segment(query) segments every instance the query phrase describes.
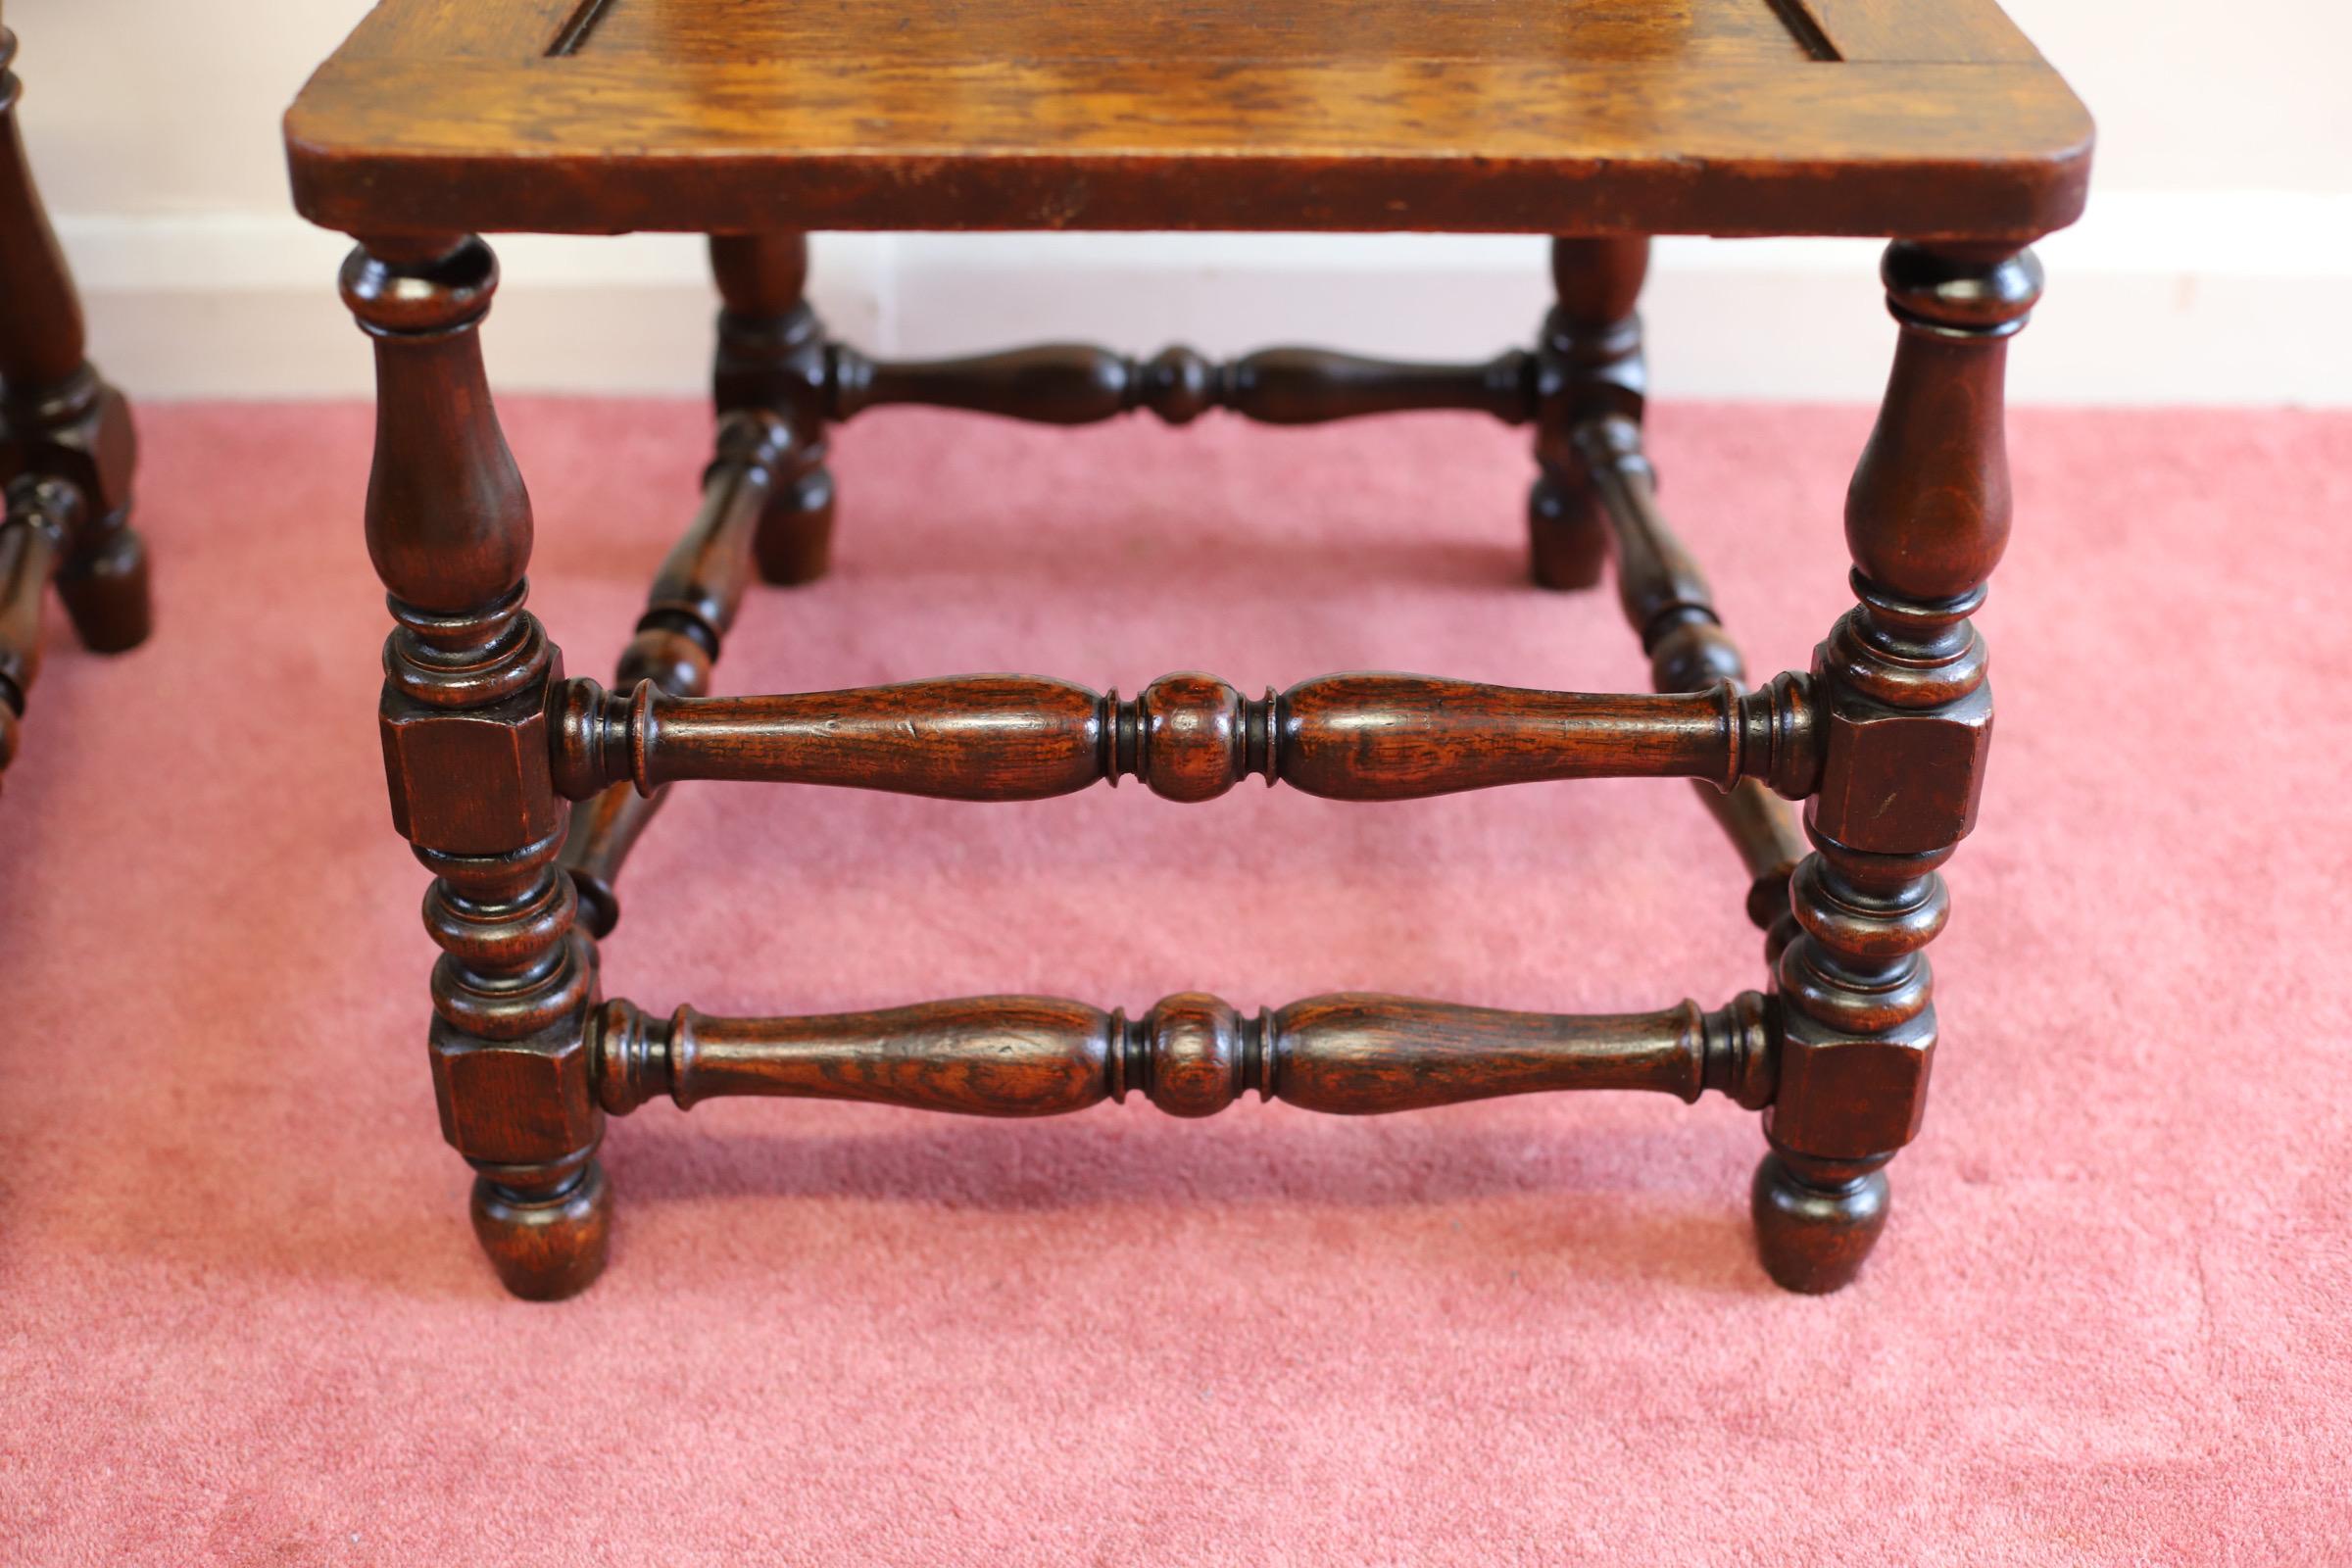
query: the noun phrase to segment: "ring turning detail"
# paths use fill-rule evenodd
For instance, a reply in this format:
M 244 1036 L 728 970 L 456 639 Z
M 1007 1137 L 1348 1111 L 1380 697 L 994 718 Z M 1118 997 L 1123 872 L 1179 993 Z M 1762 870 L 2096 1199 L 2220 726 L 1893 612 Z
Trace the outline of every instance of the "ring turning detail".
M 982 997 L 858 1013 L 758 1019 L 709 1017 L 685 1006 L 659 1020 L 621 1000 L 605 1003 L 589 1021 L 591 1071 L 603 1109 L 619 1116 L 662 1095 L 683 1107 L 727 1095 L 845 1100 L 990 1116 L 1053 1116 L 1137 1094 L 1177 1117 L 1208 1116 L 1249 1094 L 1339 1115 L 1402 1111 L 1523 1093 L 1601 1089 L 1659 1091 L 1693 1102 L 1710 1088 L 1754 1110 L 1771 1103 L 1775 1069 L 1775 1004 L 1753 991 L 1711 1012 L 1689 1001 L 1652 1014 L 1579 1016 L 1510 1012 L 1359 992 L 1319 997 L 1246 1017 L 1219 998 L 1193 992 L 1165 998 L 1137 1019 L 1050 996 Z
M 614 1196 L 596 1159 L 610 1116 L 732 1095 L 827 1099 L 989 1116 L 1048 1116 L 1137 1096 L 1178 1117 L 1207 1116 L 1249 1094 L 1341 1115 L 1403 1111 L 1521 1093 L 1642 1089 L 1694 1101 L 1710 1089 L 1760 1114 L 1768 1147 L 1750 1196 L 1762 1266 L 1789 1290 L 1833 1291 L 1854 1277 L 1888 1214 L 1887 1163 L 1919 1131 L 1937 1036 L 1926 953 L 1950 907 L 1940 871 L 1974 824 L 1992 729 L 1985 644 L 1970 622 L 2008 533 L 2009 489 L 2000 429 L 2003 356 L 2040 289 L 2034 259 L 2014 245 L 1891 245 L 1882 273 L 1895 325 L 1894 368 L 1844 509 L 1854 602 L 1802 667 L 1751 684 L 1701 570 L 1665 519 L 1642 433 L 1647 387 L 1636 308 L 1648 254 L 1641 238 L 1559 238 L 1551 249 L 1556 300 L 1531 347 L 1470 365 L 1411 366 L 1299 348 L 1216 363 L 1184 349 L 1143 360 L 1063 344 L 952 362 L 883 363 L 828 340 L 808 300 L 802 235 L 717 237 L 716 443 L 693 521 L 663 561 L 611 688 L 574 674 L 525 603 L 533 517 L 484 381 L 477 334 L 498 282 L 488 247 L 465 235 L 379 240 L 353 255 L 344 295 L 373 343 L 380 400 L 367 538 L 393 611 L 379 721 L 395 825 L 432 875 L 424 922 L 439 950 L 428 1042 L 445 1137 L 475 1167 L 474 1228 L 508 1287 L 528 1298 L 570 1296 L 603 1269 Z M 1500 1010 L 1364 992 L 1316 997 L 1250 1015 L 1200 992 L 1169 997 L 1136 1017 L 1051 996 L 993 996 L 801 1017 L 661 1015 L 602 995 L 599 945 L 616 929 L 622 865 L 674 784 L 710 779 L 860 788 L 964 801 L 1034 801 L 1131 777 L 1164 800 L 1204 803 L 1254 777 L 1338 801 L 1392 802 L 1496 786 L 1602 777 L 1690 778 L 1740 858 L 1746 913 L 1764 935 L 1767 984 L 1719 1007 L 1589 1015 Z M 754 582 L 809 584 L 831 563 L 837 492 L 827 463 L 834 426 L 873 409 L 913 403 L 1069 425 L 1146 410 L 1178 426 L 1217 407 L 1278 425 L 1429 409 L 1470 410 L 1532 427 L 1537 473 L 1526 507 L 1533 579 L 1554 590 L 1595 586 L 1605 574 L 1648 662 L 1650 692 L 1583 694 L 1381 672 L 1329 674 L 1256 697 L 1206 673 L 1163 675 L 1130 699 L 1036 674 L 976 674 L 825 692 L 712 696 L 711 673 Z M 33 570 L 69 526 L 53 497 L 12 490 L 7 546 Z
M 1820 772 L 1809 675 L 1790 673 L 1750 694 L 1726 677 L 1702 692 L 1630 696 L 1534 691 L 1414 675 L 1368 673 L 1326 676 L 1252 700 L 1216 677 L 1187 672 L 1154 681 L 1132 701 L 1042 676 L 979 675 L 835 692 L 742 698 L 673 697 L 648 676 L 624 696 L 578 677 L 559 689 L 550 726 L 556 789 L 576 800 L 625 780 L 649 798 L 670 783 L 693 779 L 838 785 L 967 801 L 1032 801 L 1132 776 L 1166 800 L 1205 802 L 1252 775 L 1333 800 L 1402 800 L 1517 783 L 1616 776 L 1694 777 L 1727 791 L 1753 777 L 1792 800 L 1809 794 Z

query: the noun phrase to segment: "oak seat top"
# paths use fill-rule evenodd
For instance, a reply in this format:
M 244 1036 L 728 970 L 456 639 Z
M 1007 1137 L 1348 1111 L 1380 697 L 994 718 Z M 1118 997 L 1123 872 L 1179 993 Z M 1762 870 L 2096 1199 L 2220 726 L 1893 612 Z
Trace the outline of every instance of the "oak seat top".
M 1863 235 L 2025 241 L 2074 220 L 2084 199 L 2092 124 L 2071 90 L 1989 0 L 383 0 L 305 87 L 285 121 L 296 206 L 316 223 L 359 234 L 866 229 L 1247 229 Z

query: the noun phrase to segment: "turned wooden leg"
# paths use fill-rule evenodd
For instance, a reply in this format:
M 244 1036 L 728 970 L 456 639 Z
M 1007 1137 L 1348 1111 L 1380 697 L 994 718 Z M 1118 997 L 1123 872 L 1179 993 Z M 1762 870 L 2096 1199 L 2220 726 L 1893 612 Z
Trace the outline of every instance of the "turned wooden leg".
M 1919 1132 L 1937 1035 L 1927 948 L 1947 917 L 1941 867 L 1975 822 L 1993 716 L 1984 642 L 1970 623 L 2010 530 L 2010 491 L 2003 438 L 2005 346 L 2040 293 L 2040 270 L 2029 252 L 1895 243 L 1882 270 L 1901 335 L 1880 416 L 1849 489 L 1845 517 L 1857 603 L 1817 650 L 1813 669 L 1824 768 L 1804 820 L 1814 850 L 1793 875 L 1790 904 L 1801 930 L 1778 961 L 1786 1024 L 1777 1097 L 1764 1121 L 1771 1147 L 1754 1188 L 1758 1245 L 1767 1270 L 1786 1288 L 1819 1294 L 1853 1279 L 1883 1225 L 1889 1196 L 1882 1167 Z
M 1541 470 L 1528 498 L 1532 577 L 1541 586 L 1558 590 L 1589 588 L 1598 584 L 1608 553 L 1608 532 L 1601 506 L 1571 437 L 1578 424 L 1614 416 L 1640 423 L 1646 382 L 1636 305 L 1646 271 L 1649 241 L 1634 238 L 1553 240 L 1552 267 L 1557 302 L 1544 321 L 1539 352 L 1537 455 Z
M 136 443 L 127 405 L 85 361 L 84 328 L 78 301 L 32 178 L 15 113 L 21 86 L 11 70 L 17 40 L 0 27 L 0 438 L 9 471 L 56 478 L 81 491 L 80 521 L 64 540 L 56 580 L 71 622 L 86 647 L 104 653 L 126 651 L 146 639 L 151 625 L 145 546 L 128 524 Z
M 756 235 L 712 235 L 710 244 L 712 270 L 722 298 L 713 373 L 713 406 L 720 416 L 739 409 L 768 408 L 786 420 L 794 444 L 791 469 L 779 475 L 755 538 L 755 559 L 763 582 L 785 586 L 813 582 L 830 566 L 835 493 L 826 459 L 826 352 L 822 327 L 804 296 L 808 268 L 807 236 L 796 232 Z
M 532 1299 L 566 1298 L 592 1282 L 605 1262 L 611 1199 L 594 1157 L 604 1124 L 590 1082 L 584 1030 L 597 980 L 585 939 L 575 932 L 576 893 L 557 862 L 569 809 L 553 792 L 546 707 L 562 671 L 560 654 L 523 607 L 533 528 L 528 497 L 500 430 L 483 372 L 477 330 L 497 284 L 496 261 L 478 238 L 364 244 L 343 267 L 343 297 L 374 343 L 378 399 L 374 456 L 367 505 L 367 543 L 397 622 L 387 644 L 379 721 L 395 826 L 435 879 L 424 900 L 425 928 L 444 952 L 433 972 L 429 1051 L 445 1137 L 477 1171 L 472 1207 L 475 1232 L 510 1291 Z

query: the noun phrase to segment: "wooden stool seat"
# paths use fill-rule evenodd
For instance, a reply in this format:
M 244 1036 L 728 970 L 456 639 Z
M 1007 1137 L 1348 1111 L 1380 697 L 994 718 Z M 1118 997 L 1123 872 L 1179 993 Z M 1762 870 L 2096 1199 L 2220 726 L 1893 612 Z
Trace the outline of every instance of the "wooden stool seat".
M 982 228 L 1401 230 L 2033 237 L 2072 220 L 2082 201 L 2091 124 L 2074 94 L 1988 0 L 1127 0 L 1096 5 L 949 0 L 389 0 L 308 83 L 286 122 L 297 207 L 317 222 L 352 232 Z
M 1179 1117 L 1211 1115 L 1249 1095 L 1340 1114 L 1404 1111 L 1505 1094 L 1600 1089 L 1723 1096 L 1761 1114 L 1768 1145 L 1750 1199 L 1764 1267 L 1790 1290 L 1834 1291 L 1855 1276 L 1887 1215 L 1887 1163 L 1918 1134 L 1938 1035 L 1926 952 L 1949 906 L 1939 870 L 1974 825 L 1992 727 L 1985 649 L 1971 622 L 2010 526 L 2001 404 L 2005 354 L 2042 286 L 2028 243 L 2079 212 L 2091 129 L 2073 94 L 1986 0 L 384 0 L 293 106 L 286 138 L 300 210 L 356 237 L 342 293 L 375 347 L 379 421 L 366 533 L 394 616 L 378 716 L 395 827 L 434 876 L 424 919 L 439 948 L 428 1045 L 445 1137 L 475 1169 L 474 1228 L 509 1288 L 532 1298 L 572 1295 L 604 1267 L 613 1199 L 597 1156 L 609 1118 L 733 1094 L 836 1099 L 990 1116 L 1048 1116 L 1133 1098 Z M 816 1016 L 720 1017 L 603 995 L 600 946 L 617 931 L 621 865 L 674 785 L 710 781 L 882 790 L 977 803 L 1035 800 L 1127 780 L 1201 809 L 1246 783 L 1364 802 L 1606 776 L 1690 779 L 1736 851 L 1765 974 L 1720 1003 L 1579 1016 L 1353 992 L 1250 1011 L 1188 991 L 1133 1014 L 1056 996 L 983 996 Z M 948 407 L 1053 424 L 1227 416 L 1285 425 L 1437 409 L 1477 411 L 1535 433 L 1526 520 L 1537 585 L 1590 589 L 1610 572 L 1653 687 L 1636 694 L 1542 690 L 1391 672 L 1339 672 L 1247 693 L 1205 673 L 946 674 L 853 690 L 714 696 L 713 666 L 755 588 L 816 584 L 832 552 L 834 432 L 891 405 Z M 1446 229 L 1550 234 L 1554 303 L 1528 345 L 1475 363 L 1404 364 L 1294 346 L 1230 359 L 1060 343 L 945 361 L 882 361 L 829 335 L 806 297 L 808 229 Z M 1647 385 L 1637 307 L 1652 233 L 1883 235 L 1895 363 L 1845 507 L 1854 604 L 1803 664 L 1751 675 L 1662 511 L 1642 434 Z M 494 413 L 478 340 L 499 275 L 483 231 L 708 231 L 718 293 L 714 449 L 694 517 L 662 563 L 610 690 L 573 669 L 525 603 L 532 510 Z

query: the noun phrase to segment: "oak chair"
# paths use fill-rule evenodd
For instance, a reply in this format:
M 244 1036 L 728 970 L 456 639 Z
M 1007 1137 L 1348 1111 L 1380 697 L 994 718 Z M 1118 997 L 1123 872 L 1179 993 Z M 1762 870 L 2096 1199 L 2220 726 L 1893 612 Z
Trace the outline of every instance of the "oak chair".
M 2082 105 L 1988 0 L 1700 0 L 1653 8 L 1580 0 L 1151 0 L 1102 7 L 743 0 L 385 0 L 304 89 L 285 125 L 298 209 L 356 239 L 341 288 L 375 349 L 380 408 L 366 534 L 393 612 L 380 715 L 394 825 L 433 876 L 424 919 L 439 946 L 428 1049 L 446 1137 L 475 1168 L 474 1228 L 508 1288 L 527 1298 L 570 1296 L 604 1266 L 612 1199 L 596 1157 L 607 1120 L 659 1099 L 796 1095 L 1015 1117 L 1140 1096 L 1180 1117 L 1210 1114 L 1250 1092 L 1335 1113 L 1392 1111 L 1527 1091 L 1610 1088 L 1725 1095 L 1761 1113 L 1768 1146 L 1752 1194 L 1763 1264 L 1787 1288 L 1828 1292 L 1853 1278 L 1886 1215 L 1886 1163 L 1919 1130 L 1936 1033 L 1925 949 L 1946 918 L 1941 867 L 1974 822 L 1992 720 L 1984 644 L 1970 624 L 2010 525 L 2001 391 L 2007 344 L 2041 291 L 2028 244 L 2080 213 L 2091 135 Z M 857 787 L 975 801 L 1037 799 L 1131 776 L 1163 798 L 1201 803 L 1253 776 L 1334 799 L 1378 800 L 1599 775 L 1691 778 L 1740 856 L 1768 977 L 1723 1004 L 1578 1018 L 1351 993 L 1248 1014 L 1209 995 L 1171 996 L 1137 1017 L 1053 997 L 989 997 L 819 1017 L 723 1018 L 602 997 L 596 947 L 614 930 L 621 863 L 675 781 L 722 779 Z M 716 698 L 710 674 L 751 583 L 810 584 L 826 571 L 836 505 L 826 455 L 835 427 L 887 405 L 933 405 L 1073 425 L 1144 411 L 1176 425 L 1219 410 L 1281 425 L 1425 409 L 1473 409 L 1533 429 L 1532 575 L 1549 589 L 1592 587 L 1613 562 L 1619 599 L 1652 664 L 1653 694 L 1600 695 L 1510 689 L 1416 675 L 1334 674 L 1252 698 L 1206 674 L 1166 675 L 1128 700 L 1047 677 L 977 674 L 844 692 Z M 1069 344 L 938 363 L 878 362 L 829 337 L 804 298 L 809 229 L 1456 230 L 1550 234 L 1557 301 L 1532 346 L 1478 365 L 1398 365 L 1294 347 L 1218 363 L 1180 347 L 1144 359 Z M 1845 508 L 1855 604 L 1811 662 L 1751 686 L 1699 571 L 1661 517 L 1641 435 L 1645 387 L 1636 303 L 1653 233 L 1893 235 L 1882 273 L 1896 326 L 1893 368 Z M 532 513 L 494 415 L 476 336 L 498 279 L 484 231 L 707 232 L 719 294 L 715 450 L 695 518 L 661 569 L 612 690 L 571 674 L 524 601 Z
M 29 691 L 40 665 L 45 593 L 52 582 L 83 646 L 101 654 L 126 651 L 145 641 L 151 621 L 145 545 L 128 523 L 136 444 L 128 406 L 85 359 L 83 320 L 72 281 L 35 186 L 16 118 L 21 84 L 13 70 L 17 38 L 0 24 L 0 491 L 5 493 L 5 520 L 0 522 L 0 774 L 14 759 Z

